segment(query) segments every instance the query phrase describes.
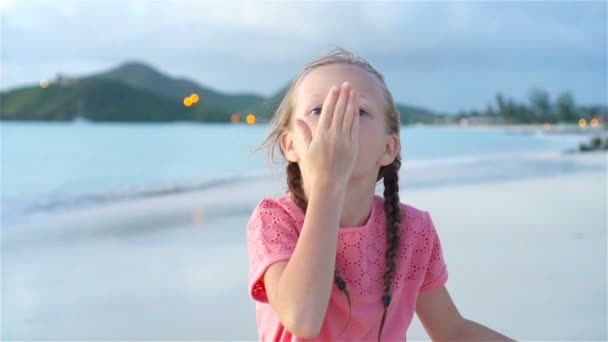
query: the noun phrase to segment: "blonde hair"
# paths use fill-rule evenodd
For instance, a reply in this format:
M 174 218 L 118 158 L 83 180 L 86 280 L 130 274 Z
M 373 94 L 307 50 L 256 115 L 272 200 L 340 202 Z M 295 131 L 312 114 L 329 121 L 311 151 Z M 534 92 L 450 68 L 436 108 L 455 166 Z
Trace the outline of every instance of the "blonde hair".
M 305 76 L 313 70 L 323 66 L 335 64 L 344 64 L 357 66 L 375 76 L 378 80 L 380 84 L 384 95 L 387 124 L 387 129 L 389 134 L 398 134 L 400 130 L 400 114 L 394 102 L 393 97 L 385 83 L 384 76 L 370 64 L 365 60 L 342 48 L 335 48 L 327 54 L 305 66 L 305 68 L 294 78 L 284 94 L 282 99 L 278 106 L 270 123 L 272 130 L 264 141 L 262 147 L 268 150 L 269 159 L 274 160 L 275 152 L 279 145 L 279 141 L 281 136 L 289 127 L 294 108 L 294 95 L 297 88 Z M 282 150 L 279 148 L 281 154 L 284 155 Z
M 336 48 L 324 56 L 308 64 L 291 83 L 284 95 L 271 121 L 272 130 L 264 141 L 262 146 L 268 149 L 269 159 L 274 160 L 275 151 L 280 142 L 281 136 L 289 128 L 294 109 L 294 95 L 297 88 L 304 77 L 313 70 L 323 66 L 337 64 L 354 65 L 375 76 L 380 83 L 384 96 L 385 103 L 384 107 L 387 126 L 387 133 L 398 135 L 400 130 L 400 114 L 395 104 L 392 96 L 385 83 L 384 76 L 373 67 L 365 60 L 342 48 Z M 384 204 L 386 215 L 387 249 L 385 256 L 386 264 L 382 300 L 384 311 L 381 321 L 378 334 L 378 341 L 380 339 L 385 320 L 388 307 L 391 301 L 391 286 L 396 266 L 396 255 L 400 240 L 400 226 L 402 219 L 401 205 L 399 198 L 399 179 L 398 174 L 401 164 L 400 149 L 394 161 L 388 165 L 380 167 L 376 181 L 383 179 L 384 183 Z M 297 205 L 305 212 L 308 204 L 303 190 L 301 172 L 298 164 L 294 162 L 289 162 L 286 169 L 288 189 Z M 350 307 L 350 296 L 346 287 L 346 283 L 340 276 L 339 272 L 335 270 L 335 283 L 338 288 L 345 293 Z M 344 327 L 345 329 L 350 319 L 350 311 Z M 280 152 L 284 157 L 284 152 L 279 148 Z

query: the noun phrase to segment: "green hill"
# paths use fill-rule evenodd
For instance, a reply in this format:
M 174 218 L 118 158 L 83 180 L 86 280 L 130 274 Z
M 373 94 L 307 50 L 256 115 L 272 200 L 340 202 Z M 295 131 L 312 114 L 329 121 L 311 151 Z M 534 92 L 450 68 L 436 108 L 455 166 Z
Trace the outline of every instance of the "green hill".
M 200 98 L 199 106 L 211 108 L 223 108 L 229 112 L 238 112 L 242 111 L 249 106 L 264 100 L 262 96 L 251 94 L 237 94 L 231 95 L 222 93 L 200 85 L 193 81 L 183 78 L 174 78 L 162 73 L 148 65 L 140 62 L 128 62 L 108 71 L 88 76 L 85 78 L 96 78 L 120 81 L 133 87 L 140 89 L 181 102 L 183 98 L 193 93 L 197 93 Z
M 145 122 L 191 120 L 194 113 L 193 107 L 189 108 L 178 102 L 137 89 L 117 81 L 84 79 L 63 85 L 57 84 L 51 84 L 48 88 L 30 87 L 16 89 L 9 92 L 0 94 L 0 100 L 2 107 L 0 118 L 6 120 L 52 120 L 61 121 L 72 120 L 78 116 L 92 121 Z
M 397 107 L 400 113 L 400 121 L 402 125 L 407 125 L 419 123 L 429 124 L 436 123 L 442 123 L 445 117 L 446 116 L 435 113 L 423 108 L 419 107 L 412 106 L 399 104 L 397 102 Z
M 266 98 L 255 94 L 224 94 L 186 79 L 178 79 L 168 76 L 145 64 L 136 62 L 128 62 L 108 71 L 77 78 L 59 78 L 51 83 L 48 88 L 42 88 L 38 85 L 18 88 L 0 93 L 0 120 L 31 120 L 66 121 L 80 117 L 94 121 L 139 122 L 195 121 L 204 122 L 230 122 L 230 113 L 239 112 L 243 114 L 255 113 L 259 122 L 266 122 L 270 120 L 288 86 L 284 86 L 274 94 Z M 428 123 L 437 122 L 438 116 L 427 110 L 411 106 L 399 105 L 402 125 L 419 122 Z M 193 93 L 199 94 L 199 101 L 191 107 L 184 106 L 183 98 Z
M 245 113 L 255 113 L 257 118 L 261 122 L 266 122 L 270 121 L 288 88 L 290 84 L 288 84 L 270 96 L 246 108 Z

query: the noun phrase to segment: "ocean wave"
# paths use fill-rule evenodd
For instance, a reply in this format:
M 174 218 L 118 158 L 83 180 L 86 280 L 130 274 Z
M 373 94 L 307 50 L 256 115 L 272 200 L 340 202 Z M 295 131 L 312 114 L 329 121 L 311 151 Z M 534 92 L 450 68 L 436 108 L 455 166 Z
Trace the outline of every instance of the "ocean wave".
M 409 161 L 406 158 L 402 163 L 405 169 L 419 169 L 432 168 L 440 166 L 464 166 L 495 161 L 514 160 L 521 159 L 548 158 L 557 156 L 562 154 L 562 151 L 550 150 L 538 150 L 540 151 L 524 152 L 513 152 L 495 153 L 471 155 L 451 157 L 445 157 L 433 159 L 424 159 Z
M 3 197 L 2 212 L 2 227 L 12 225 L 70 210 L 119 202 L 204 191 L 221 187 L 226 187 L 243 182 L 263 180 L 279 176 L 284 177 L 283 170 L 265 169 L 263 170 L 254 170 L 208 178 L 200 181 L 178 182 L 170 184 L 151 184 L 144 186 L 127 186 L 109 191 L 74 194 L 57 194 L 35 202 L 20 200 L 17 202 Z M 401 178 L 408 187 L 429 187 L 447 183 L 458 183 L 467 179 L 480 178 L 475 176 L 484 173 L 493 178 L 507 176 L 502 173 L 514 173 L 509 176 L 534 173 L 543 173 L 549 169 L 562 170 L 576 169 L 574 165 L 562 165 L 554 159 L 563 152 L 552 151 L 545 151 L 492 154 L 409 161 L 405 158 Z M 459 169 L 459 174 L 468 175 L 464 178 L 438 175 L 429 179 L 425 178 L 417 179 L 414 174 L 428 174 L 427 170 L 436 172 L 445 168 Z M 546 159 L 548 163 L 536 163 Z
M 36 204 L 28 208 L 28 212 L 51 211 L 63 208 L 68 208 L 81 207 L 87 205 L 104 204 L 130 200 L 156 197 L 172 195 L 196 191 L 202 191 L 218 187 L 230 185 L 245 181 L 249 181 L 264 178 L 270 177 L 270 174 L 263 172 L 250 172 L 243 174 L 238 174 L 227 176 L 214 178 L 202 181 L 177 184 L 161 185 L 152 185 L 144 187 L 132 188 L 127 188 L 119 190 L 84 194 L 64 198 L 60 198 Z
M 166 184 L 153 184 L 145 186 L 129 187 L 107 191 L 103 191 L 91 193 L 85 193 L 74 195 L 57 195 L 52 198 L 42 202 L 38 202 L 28 207 L 27 212 L 31 213 L 43 211 L 52 211 L 64 208 L 72 208 L 100 204 L 105 204 L 123 201 L 173 195 L 190 192 L 208 190 L 214 188 L 236 184 L 240 182 L 257 180 L 272 177 L 275 173 L 270 170 L 255 170 L 210 178 L 200 181 Z M 417 170 L 442 166 L 463 166 L 494 161 L 541 157 L 555 155 L 551 152 L 535 153 L 517 153 L 494 154 L 423 160 L 405 161 L 403 170 Z

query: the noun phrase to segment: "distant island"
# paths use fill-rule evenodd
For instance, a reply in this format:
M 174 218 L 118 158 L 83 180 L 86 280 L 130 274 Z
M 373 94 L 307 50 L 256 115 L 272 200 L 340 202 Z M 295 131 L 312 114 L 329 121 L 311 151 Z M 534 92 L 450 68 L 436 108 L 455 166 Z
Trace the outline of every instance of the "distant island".
M 250 93 L 230 94 L 220 92 L 187 79 L 171 77 L 146 64 L 132 60 L 107 71 L 81 77 L 65 77 L 60 74 L 52 81 L 43 80 L 37 85 L 22 87 L 0 92 L 0 120 L 41 121 L 135 122 L 171 122 L 180 121 L 225 123 L 236 122 L 269 122 L 287 86 L 268 97 Z M 567 92 L 560 95 L 555 103 L 551 103 L 548 94 L 541 90 L 532 90 L 529 105 L 518 103 L 499 94 L 496 95 L 496 106 L 488 105 L 484 110 L 458 113 L 450 115 L 411 105 L 397 104 L 402 124 L 541 124 L 561 122 L 576 123 L 583 119 L 590 124 L 603 124 L 608 121 L 608 110 L 606 106 L 576 107 L 572 96 Z
M 127 62 L 111 70 L 88 76 L 73 78 L 58 75 L 55 80 L 42 82 L 38 85 L 17 88 L 0 93 L 0 120 L 41 121 L 135 122 L 165 122 L 182 121 L 205 122 L 245 122 L 249 114 L 254 115 L 256 122 L 266 122 L 270 120 L 286 87 L 279 90 L 272 96 L 266 97 L 255 94 L 226 94 L 201 85 L 191 80 L 171 77 L 146 64 L 138 62 Z M 428 123 L 441 122 L 444 116 L 419 107 L 399 105 L 402 123 Z

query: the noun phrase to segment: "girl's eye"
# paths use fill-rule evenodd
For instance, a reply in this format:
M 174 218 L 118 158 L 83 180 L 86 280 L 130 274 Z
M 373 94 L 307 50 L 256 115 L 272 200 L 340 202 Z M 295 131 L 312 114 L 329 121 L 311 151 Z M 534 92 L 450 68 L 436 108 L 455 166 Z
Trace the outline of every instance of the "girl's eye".
M 320 115 L 322 110 L 322 108 L 318 107 L 315 108 L 310 111 L 315 115 Z
M 322 110 L 322 108 L 320 107 L 316 107 L 311 110 L 311 113 L 315 115 L 320 115 Z M 362 116 L 369 115 L 365 110 L 361 109 L 360 108 L 359 114 Z

